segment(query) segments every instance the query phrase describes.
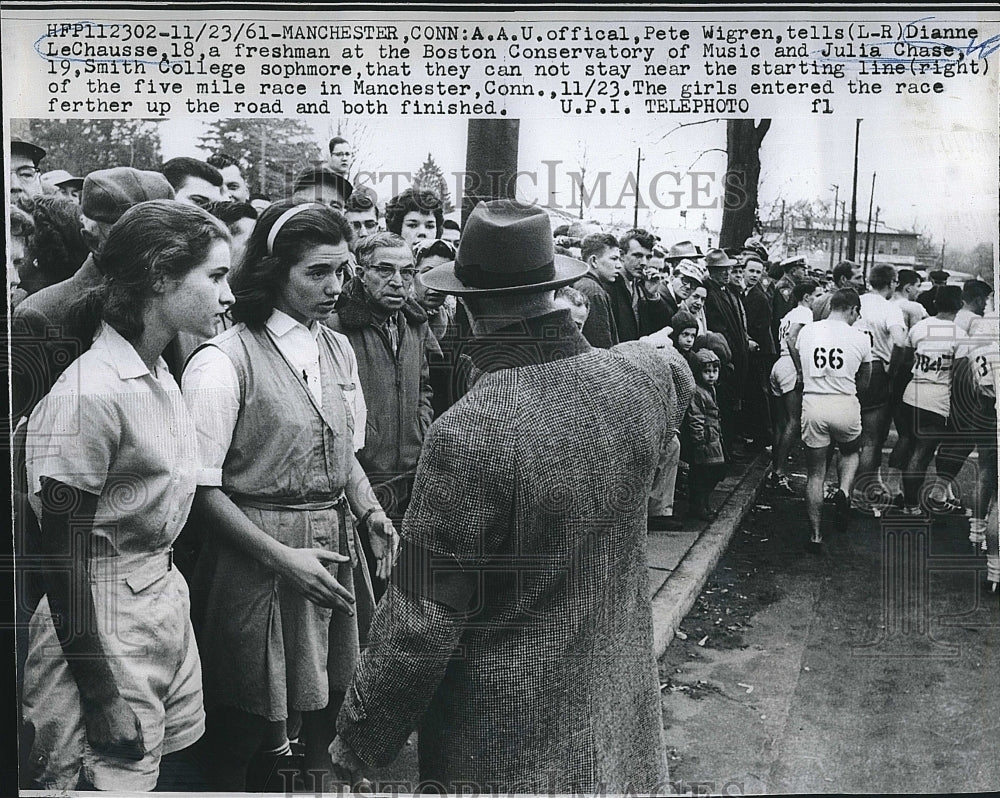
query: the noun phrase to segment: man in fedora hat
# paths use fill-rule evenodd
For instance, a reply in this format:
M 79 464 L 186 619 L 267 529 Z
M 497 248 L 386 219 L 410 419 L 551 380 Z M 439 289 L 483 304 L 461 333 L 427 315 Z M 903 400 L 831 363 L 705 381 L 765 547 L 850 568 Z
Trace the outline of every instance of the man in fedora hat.
M 724 445 L 727 457 L 731 461 L 739 458 L 734 451 L 737 435 L 738 420 L 748 366 L 750 349 L 747 336 L 743 309 L 738 296 L 734 294 L 730 284 L 730 270 L 737 262 L 721 249 L 710 249 L 705 256 L 705 266 L 708 272 L 708 278 L 705 282 L 707 293 L 705 304 L 705 313 L 708 329 L 724 336 L 730 348 L 733 369 L 721 376 L 717 388 L 717 392 Z
M 591 348 L 566 311 L 553 308 L 554 290 L 583 276 L 587 265 L 554 253 L 549 219 L 543 210 L 503 199 L 479 204 L 468 219 L 455 261 L 431 269 L 421 277 L 431 289 L 463 297 L 476 335 L 465 350 L 478 381 L 428 432 L 402 534 L 404 541 L 398 572 L 374 615 L 370 639 L 341 712 L 331 756 L 347 777 L 392 760 L 416 725 L 419 730 L 420 778 L 443 792 L 472 789 L 506 792 L 660 792 L 668 789 L 646 570 L 646 497 L 665 435 L 671 435 L 678 393 L 669 363 L 680 356 L 663 335 L 605 350 Z
M 703 275 L 701 266 L 692 258 L 683 257 L 679 258 L 672 258 L 668 255 L 665 260 L 670 277 L 661 294 L 671 318 L 680 309 L 681 303 L 688 298 L 694 288 L 703 284 Z M 695 257 L 702 258 L 701 254 Z M 677 249 L 675 245 L 671 250 Z

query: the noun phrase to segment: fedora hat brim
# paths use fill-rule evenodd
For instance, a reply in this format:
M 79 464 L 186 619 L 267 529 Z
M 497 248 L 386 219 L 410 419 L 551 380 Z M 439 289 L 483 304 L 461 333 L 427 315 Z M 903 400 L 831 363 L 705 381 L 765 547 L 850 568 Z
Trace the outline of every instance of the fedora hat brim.
M 480 288 L 464 284 L 455 274 L 455 262 L 451 261 L 440 265 L 420 274 L 420 279 L 424 286 L 438 292 L 456 295 L 492 295 L 526 293 L 535 293 L 555 289 L 574 282 L 587 273 L 589 267 L 585 263 L 563 255 L 554 254 L 554 277 L 544 282 L 504 287 Z

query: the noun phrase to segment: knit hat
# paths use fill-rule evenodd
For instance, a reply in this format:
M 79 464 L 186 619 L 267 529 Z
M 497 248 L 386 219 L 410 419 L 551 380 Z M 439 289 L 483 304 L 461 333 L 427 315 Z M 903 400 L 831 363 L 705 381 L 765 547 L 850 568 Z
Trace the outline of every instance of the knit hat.
M 698 330 L 698 323 L 696 318 L 691 314 L 685 311 L 679 311 L 673 315 L 670 321 L 670 327 L 679 334 L 682 330 L 694 328 Z
M 174 199 L 175 195 L 173 189 L 162 173 L 139 170 L 129 167 L 116 167 L 92 172 L 84 180 L 81 205 L 83 215 L 93 220 L 113 224 L 131 207 L 145 201 L 167 199 Z

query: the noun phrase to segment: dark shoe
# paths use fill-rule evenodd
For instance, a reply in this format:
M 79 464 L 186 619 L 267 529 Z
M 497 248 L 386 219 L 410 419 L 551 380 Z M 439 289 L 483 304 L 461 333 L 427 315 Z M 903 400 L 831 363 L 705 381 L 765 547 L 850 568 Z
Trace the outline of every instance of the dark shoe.
M 823 502 L 826 504 L 834 504 L 835 497 L 839 491 L 839 485 L 832 483 L 826 483 L 824 490 L 824 495 Z
M 649 516 L 647 525 L 648 531 L 662 532 L 663 531 L 679 531 L 683 529 L 683 521 L 679 518 L 675 516 Z
M 845 532 L 848 527 L 850 516 L 850 504 L 848 498 L 839 488 L 834 498 L 835 514 L 835 520 L 838 531 Z

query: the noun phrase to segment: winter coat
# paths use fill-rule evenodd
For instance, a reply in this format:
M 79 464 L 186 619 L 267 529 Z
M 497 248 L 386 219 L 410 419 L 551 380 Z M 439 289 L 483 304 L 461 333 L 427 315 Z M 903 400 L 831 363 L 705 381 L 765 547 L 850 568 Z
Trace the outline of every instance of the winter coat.
M 338 721 L 338 733 L 364 761 L 375 765 L 392 761 L 415 725 L 419 728 L 420 777 L 453 792 L 473 784 L 479 790 L 526 793 L 653 792 L 668 789 L 647 574 L 646 545 L 646 500 L 678 400 L 669 359 L 681 355 L 632 341 L 609 350 L 592 348 L 576 329 L 567 311 L 559 311 L 498 330 L 469 351 L 484 375 L 429 431 L 402 531 L 403 549 L 390 587 L 373 619 L 371 637 Z
M 714 390 L 696 382 L 682 431 L 682 444 L 690 464 L 716 464 L 725 462 L 722 440 L 720 416 Z
M 347 336 L 355 353 L 368 414 L 364 448 L 357 453 L 358 459 L 373 484 L 380 484 L 415 469 L 426 432 L 433 418 L 426 336 L 431 335 L 425 313 L 415 301 L 409 300 L 397 314 L 400 344 L 397 355 L 392 352 L 389 337 L 372 308 L 360 280 L 354 277 L 345 287 L 328 326 Z
M 608 349 L 619 343 L 617 324 L 611 306 L 611 301 L 608 292 L 602 283 L 592 272 L 588 272 L 572 285 L 589 299 L 589 309 L 588 316 L 582 331 L 584 336 L 592 346 Z

